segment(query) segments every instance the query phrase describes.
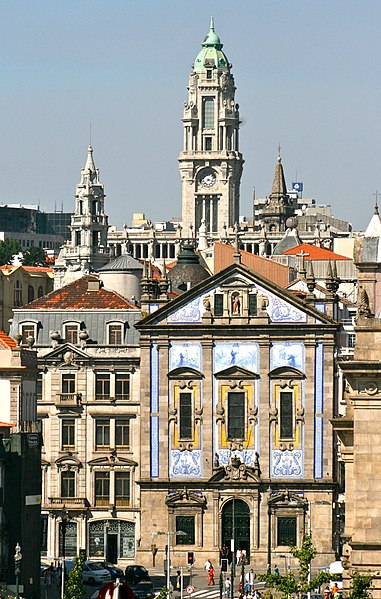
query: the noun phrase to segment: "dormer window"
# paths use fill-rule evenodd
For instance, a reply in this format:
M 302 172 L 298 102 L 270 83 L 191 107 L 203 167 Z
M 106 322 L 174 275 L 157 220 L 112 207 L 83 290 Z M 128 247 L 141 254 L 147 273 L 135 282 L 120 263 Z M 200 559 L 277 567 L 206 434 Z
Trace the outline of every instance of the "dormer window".
M 74 323 L 70 323 L 72 324 L 68 324 L 64 325 L 64 338 L 66 342 L 75 345 L 79 344 L 78 343 L 79 324 Z
M 36 341 L 37 333 L 36 335 L 37 328 L 36 323 L 28 322 L 26 323 L 22 323 L 20 327 L 20 333 L 22 336 L 22 344 L 26 344 L 28 336 L 29 337 L 33 337 Z
M 108 343 L 111 345 L 121 345 L 123 340 L 123 324 L 121 323 L 113 323 L 108 325 Z

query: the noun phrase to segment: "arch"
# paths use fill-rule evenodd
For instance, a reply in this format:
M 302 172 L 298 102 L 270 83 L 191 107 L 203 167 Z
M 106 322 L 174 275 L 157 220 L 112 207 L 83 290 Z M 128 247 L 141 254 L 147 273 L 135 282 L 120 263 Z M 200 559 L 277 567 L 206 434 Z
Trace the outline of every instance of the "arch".
M 35 291 L 33 286 L 32 285 L 28 285 L 28 293 L 27 291 L 28 297 L 28 303 L 30 303 L 34 300 L 35 296 Z
M 40 285 L 38 288 L 38 292 L 37 294 L 38 298 L 42 297 L 44 295 L 43 286 Z
M 241 549 L 245 551 L 247 561 L 250 561 L 250 510 L 248 504 L 241 499 L 233 498 L 225 503 L 222 509 L 222 533 L 221 546 L 225 546 L 230 547 L 231 539 L 234 538 L 234 546 L 236 551 Z

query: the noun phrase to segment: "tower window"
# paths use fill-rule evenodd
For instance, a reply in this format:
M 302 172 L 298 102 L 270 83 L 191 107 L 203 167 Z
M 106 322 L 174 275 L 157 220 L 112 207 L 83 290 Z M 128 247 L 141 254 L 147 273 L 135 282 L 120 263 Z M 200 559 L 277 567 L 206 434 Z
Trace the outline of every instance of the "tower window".
M 212 137 L 205 137 L 205 144 L 204 142 L 205 147 L 205 151 L 211 151 L 212 149 Z
M 202 123 L 203 128 L 214 128 L 214 97 L 207 97 L 203 99 Z
M 213 76 L 213 73 L 212 69 L 207 69 L 206 74 L 206 78 L 209 80 L 211 80 Z

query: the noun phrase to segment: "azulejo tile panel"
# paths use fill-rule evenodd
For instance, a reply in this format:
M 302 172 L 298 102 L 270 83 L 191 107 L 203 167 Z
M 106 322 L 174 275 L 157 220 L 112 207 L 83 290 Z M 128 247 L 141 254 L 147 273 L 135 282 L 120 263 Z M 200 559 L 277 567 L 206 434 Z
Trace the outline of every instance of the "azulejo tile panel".
M 270 317 L 271 322 L 278 322 L 302 323 L 307 322 L 307 314 L 294 306 L 263 288 L 258 285 L 257 287 L 260 293 L 268 298 L 269 304 L 267 311 Z
M 255 450 L 249 450 L 239 451 L 237 450 L 233 451 L 229 450 L 221 449 L 217 451 L 219 459 L 219 465 L 222 466 L 229 464 L 230 461 L 233 456 L 239 456 L 242 463 L 244 463 L 249 466 L 254 466 L 255 462 Z
M 234 342 L 230 343 L 216 343 L 214 350 L 214 372 L 218 372 L 234 365 L 237 365 L 257 373 L 258 371 L 258 345 L 254 343 L 243 343 Z
M 170 370 L 177 368 L 186 366 L 197 369 L 198 371 L 202 371 L 201 347 L 201 343 L 172 343 L 170 349 Z
M 302 478 L 304 474 L 303 455 L 302 451 L 298 450 L 287 451 L 276 450 L 272 450 L 271 458 L 271 478 Z
M 202 452 L 199 450 L 194 450 L 190 451 L 186 450 L 182 451 L 178 450 L 171 450 L 170 455 L 170 472 L 169 474 L 170 478 L 200 478 L 202 475 L 201 458 Z
M 151 462 L 150 464 L 151 468 L 151 477 L 159 477 L 159 416 L 151 416 L 151 456 L 150 454 Z
M 151 412 L 155 413 L 159 413 L 159 355 L 157 347 L 157 343 L 153 343 L 151 347 L 150 363 L 151 385 L 150 391 L 151 407 Z
M 271 369 L 287 366 L 296 368 L 304 372 L 304 347 L 303 343 L 286 342 L 282 343 L 274 342 L 271 348 Z
M 202 297 L 197 297 L 168 316 L 168 323 L 175 324 L 180 323 L 200 323 L 202 315 L 203 309 Z

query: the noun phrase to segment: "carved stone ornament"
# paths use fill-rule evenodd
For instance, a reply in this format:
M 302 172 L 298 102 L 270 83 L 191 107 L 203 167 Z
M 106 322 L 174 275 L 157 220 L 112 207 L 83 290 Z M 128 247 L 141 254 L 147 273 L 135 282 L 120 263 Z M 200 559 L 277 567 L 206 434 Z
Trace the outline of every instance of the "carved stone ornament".
M 185 451 L 192 451 L 194 448 L 192 442 L 180 442 L 179 444 L 179 448 L 180 452 Z
M 277 422 L 278 420 L 278 409 L 275 404 L 271 406 L 269 412 L 269 422 Z
M 207 312 L 211 312 L 211 305 L 210 298 L 209 296 L 205 296 L 203 299 L 203 303 L 204 307 Z
M 231 389 L 235 389 L 237 388 L 243 390 L 243 381 L 241 380 L 230 380 L 229 382 L 229 386 Z
M 366 382 L 359 381 L 358 388 L 359 393 L 364 393 L 371 396 L 377 394 L 379 390 L 378 387 L 377 383 L 373 381 L 364 381 Z
M 248 420 L 251 425 L 257 424 L 258 418 L 257 419 L 258 413 L 258 407 L 256 406 L 249 408 L 249 413 Z
M 361 289 L 358 298 L 358 306 L 356 319 L 357 321 L 358 317 L 363 317 L 368 318 L 372 316 L 369 303 L 369 297 L 367 292 L 365 289 Z
M 292 442 L 281 442 L 279 445 L 279 449 L 282 451 L 292 451 L 294 448 L 294 443 Z
M 178 508 L 189 506 L 200 507 L 205 508 L 207 503 L 205 495 L 201 493 L 197 493 L 186 488 L 184 488 L 172 493 L 168 494 L 165 500 L 165 502 L 168 507 Z
M 225 422 L 225 410 L 220 401 L 219 401 L 216 407 L 216 422 L 221 422 L 223 425 Z
M 176 425 L 178 420 L 177 417 L 177 412 L 178 412 L 177 408 L 173 405 L 169 407 L 169 416 L 168 421 L 170 422 L 174 422 Z
M 302 405 L 298 407 L 297 406 L 296 413 L 296 418 L 295 416 L 296 423 L 300 423 L 304 424 L 305 420 L 305 411 L 303 406 Z
M 229 464 L 217 468 L 210 480 L 214 482 L 221 481 L 236 481 L 243 482 L 248 481 L 259 482 L 261 472 L 259 462 L 259 456 L 257 452 L 256 455 L 254 466 L 249 466 L 241 461 L 240 457 L 237 455 L 232 456 Z

